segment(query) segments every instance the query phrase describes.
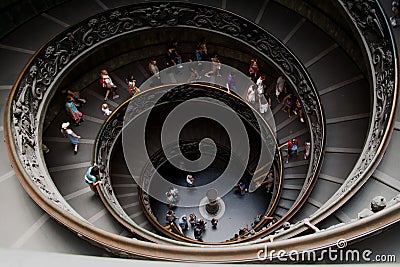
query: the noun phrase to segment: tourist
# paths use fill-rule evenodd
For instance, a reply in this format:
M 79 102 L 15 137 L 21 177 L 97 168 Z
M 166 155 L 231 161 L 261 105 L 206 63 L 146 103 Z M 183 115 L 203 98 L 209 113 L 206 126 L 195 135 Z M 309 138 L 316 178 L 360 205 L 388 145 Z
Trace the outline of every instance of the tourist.
M 281 93 L 286 93 L 286 82 L 283 76 L 279 76 L 276 83 L 275 91 L 276 95 L 276 100 L 277 98 L 278 103 L 280 103 L 279 97 Z
M 259 68 L 258 67 L 257 58 L 253 58 L 250 60 L 249 75 L 249 76 L 253 82 L 255 82 L 257 81 L 258 73 Z
M 194 229 L 194 235 L 195 239 L 202 242 L 203 240 L 202 241 L 202 236 L 203 230 L 199 227 L 196 226 Z
M 179 219 L 178 221 L 179 225 L 183 231 L 187 230 L 188 228 L 188 224 L 187 217 L 186 215 L 182 215 Z
M 239 194 L 243 196 L 247 190 L 246 184 L 244 182 L 240 181 L 239 183 L 234 186 L 236 194 L 237 193 L 241 193 Z
M 215 74 L 219 77 L 221 76 L 220 72 L 221 68 L 221 64 L 218 58 L 218 56 L 216 53 L 211 59 L 211 64 L 212 62 L 211 70 L 204 75 L 207 77 L 211 77 L 211 75 L 215 75 Z
M 305 160 L 310 156 L 311 148 L 311 143 L 309 142 L 305 142 L 305 146 L 304 159 Z
M 297 98 L 295 106 L 294 111 L 293 111 L 296 116 L 298 113 L 301 122 L 304 123 L 303 112 L 303 110 L 300 102 Z
M 201 51 L 201 55 L 203 60 L 208 60 L 208 51 L 206 42 L 206 38 L 204 36 L 200 41 L 198 46 L 200 47 Z
M 154 76 L 158 79 L 160 79 L 160 74 L 159 69 L 157 65 L 157 61 L 154 59 L 152 59 L 149 63 L 148 67 L 148 71 L 150 75 L 150 76 Z
M 186 178 L 186 183 L 188 187 L 193 187 L 195 183 L 195 180 L 193 176 L 191 175 L 187 175 Z
M 213 218 L 212 217 L 211 224 L 213 229 L 216 229 L 217 228 L 218 220 L 219 219 Z
M 252 228 L 256 227 L 261 221 L 261 214 L 259 214 L 255 216 L 252 224 L 251 225 Z
M 271 100 L 269 96 L 270 95 L 266 95 L 262 94 L 263 95 L 259 95 L 259 109 L 261 114 L 265 113 L 271 105 Z
M 81 112 L 78 110 L 72 97 L 67 97 L 66 104 L 66 109 L 68 113 L 74 121 L 75 122 L 75 126 L 79 126 L 81 122 L 83 122 L 84 121 L 82 112 Z
M 195 225 L 196 227 L 200 227 L 203 231 L 204 230 L 206 229 L 206 225 L 207 221 L 206 223 L 203 219 L 199 218 L 201 219 L 198 219 Z
M 254 104 L 255 102 L 255 85 L 253 84 L 251 84 L 248 89 L 246 97 L 246 101 L 251 104 Z
M 192 227 L 194 227 L 197 221 L 196 219 L 197 219 L 195 214 L 193 213 L 192 212 L 189 216 L 189 222 Z
M 397 27 L 398 25 L 398 21 L 397 23 L 398 16 L 400 12 L 400 1 L 398 0 L 393 0 L 392 2 L 392 6 L 393 16 L 389 18 L 393 27 Z
M 288 113 L 288 114 L 289 119 L 291 117 L 291 113 L 296 104 L 296 100 L 294 95 L 290 93 L 286 96 L 285 97 L 282 101 L 282 109 L 283 111 Z
M 191 63 L 187 64 L 189 65 L 190 73 L 190 75 L 187 81 L 188 82 L 193 82 L 193 81 L 201 79 L 201 77 L 198 72 L 197 67 L 198 67 L 198 63 L 193 59 L 195 58 L 190 58 L 189 61 Z
M 288 163 L 291 154 L 295 154 L 297 157 L 298 149 L 298 139 L 296 138 L 294 138 L 290 140 L 282 145 L 278 147 L 278 149 L 279 151 L 282 147 L 287 146 L 287 158 L 286 163 Z
M 136 93 L 140 93 L 140 89 L 136 86 L 136 80 L 135 80 L 133 75 L 131 75 L 126 78 L 126 82 L 128 85 L 129 92 L 131 96 L 135 95 Z
M 259 98 L 264 95 L 264 91 L 265 85 L 264 87 L 264 82 L 266 78 L 266 76 L 265 75 L 261 75 L 257 80 L 256 82 L 257 88 L 258 98 Z
M 177 43 L 176 41 L 175 43 L 168 47 L 166 54 L 166 63 L 167 67 L 176 66 L 178 67 L 176 68 L 182 68 L 182 61 L 181 57 L 177 51 L 176 47 Z
M 176 220 L 175 213 L 174 211 L 170 209 L 167 213 L 166 216 L 166 220 L 168 223 L 168 224 L 172 223 Z
M 246 223 L 246 227 L 242 228 L 240 228 L 238 233 L 239 235 L 239 237 L 243 238 L 247 236 L 248 234 L 249 236 L 249 231 L 248 226 Z
M 69 128 L 70 123 L 69 122 L 65 122 L 64 124 L 63 122 L 61 127 L 62 127 L 61 131 L 64 136 L 64 137 L 68 138 L 71 144 L 73 144 L 74 150 L 74 154 L 76 154 L 78 153 L 78 149 L 79 139 L 82 137 L 78 135 Z
M 89 185 L 91 190 L 97 194 L 98 194 L 96 189 L 95 187 L 100 183 L 101 183 L 99 176 L 99 167 L 94 163 L 93 165 L 89 167 L 85 175 L 85 182 Z
M 178 190 L 176 188 L 172 188 L 164 194 L 166 194 L 166 196 L 168 205 L 170 209 L 174 208 L 179 199 L 178 196 Z
M 236 88 L 235 75 L 232 71 L 228 76 L 226 86 L 228 90 L 228 93 L 234 92 L 234 93 L 236 92 Z
M 102 69 L 100 75 L 100 83 L 102 87 L 106 89 L 106 94 L 104 100 L 105 101 L 107 101 L 109 95 L 111 91 L 114 99 L 119 97 L 120 96 L 116 93 L 116 89 L 117 87 L 113 82 L 111 78 L 108 74 L 108 71 L 104 69 Z
M 102 106 L 102 111 L 105 116 L 109 116 L 112 112 L 109 108 L 109 107 L 107 103 L 103 103 Z

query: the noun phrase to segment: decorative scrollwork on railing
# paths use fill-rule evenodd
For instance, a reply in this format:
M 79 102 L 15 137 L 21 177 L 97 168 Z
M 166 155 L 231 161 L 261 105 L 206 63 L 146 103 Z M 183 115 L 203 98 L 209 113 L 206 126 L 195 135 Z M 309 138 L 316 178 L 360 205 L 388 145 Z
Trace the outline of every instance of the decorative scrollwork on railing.
M 117 198 L 113 192 L 110 174 L 110 157 L 117 139 L 121 137 L 121 133 L 123 128 L 123 123 L 127 110 L 138 114 L 150 107 L 149 103 L 158 93 L 163 95 L 158 103 L 160 106 L 166 103 L 170 104 L 174 103 L 178 105 L 183 102 L 198 97 L 207 97 L 211 99 L 216 98 L 226 103 L 254 128 L 254 130 L 262 136 L 263 142 L 271 143 L 275 148 L 275 142 L 273 133 L 267 134 L 261 134 L 260 131 L 269 131 L 269 128 L 264 125 L 260 125 L 252 110 L 248 104 L 241 100 L 232 101 L 238 98 L 237 97 L 227 93 L 220 88 L 214 88 L 211 86 L 203 84 L 181 84 L 173 88 L 169 85 L 164 85 L 168 89 L 167 93 L 161 89 L 148 91 L 134 97 L 134 105 L 129 105 L 129 100 L 120 106 L 108 119 L 99 132 L 96 141 L 95 155 L 96 163 L 101 167 L 102 193 L 107 202 L 107 206 L 112 208 L 118 216 L 125 220 L 127 223 L 132 224 L 131 220 L 119 203 Z M 149 194 L 147 192 L 151 182 L 151 178 L 160 166 L 168 160 L 165 155 L 165 151 L 162 149 L 152 155 L 150 159 L 143 168 L 141 177 L 139 180 L 139 187 L 145 190 L 139 190 L 139 196 L 147 217 L 150 219 L 156 228 L 162 231 L 162 227 L 157 221 L 152 211 Z M 180 145 L 176 147 L 167 148 L 169 157 L 173 157 L 180 154 L 190 153 L 197 150 L 199 146 L 199 142 L 191 141 Z M 282 174 L 281 162 L 278 162 L 275 171 L 275 186 L 271 193 L 277 198 L 280 193 Z M 229 159 L 230 155 L 230 149 L 217 143 L 218 151 L 218 157 L 221 159 Z M 277 203 L 277 199 L 272 199 L 273 205 L 268 206 L 268 211 L 272 210 Z M 138 228 L 137 224 L 133 223 L 133 228 Z M 279 154 L 275 154 L 275 160 Z M 213 145 L 208 144 L 211 149 Z M 208 145 L 204 144 L 204 148 Z M 268 172 L 268 169 L 263 171 Z
M 364 1 L 356 0 L 358 1 L 340 1 L 352 19 L 366 45 L 367 54 L 369 55 L 371 64 L 371 73 L 373 76 L 373 116 L 371 120 L 370 128 L 366 143 L 359 159 L 352 172 L 341 187 L 330 200 L 329 203 L 336 201 L 352 189 L 358 183 L 365 179 L 366 174 L 369 170 L 383 155 L 383 145 L 389 141 L 388 135 L 391 129 L 390 125 L 393 123 L 397 87 L 396 82 L 397 68 L 395 59 L 396 57 L 396 50 L 393 36 L 390 31 L 390 27 L 377 1 L 372 0 Z
M 396 60 L 397 56 L 397 51 L 396 44 L 384 12 L 378 1 L 372 0 L 362 1 L 364 0 L 347 1 L 339 0 L 340 4 L 353 22 L 353 26 L 358 33 L 362 41 L 361 47 L 364 47 L 366 55 L 369 57 L 371 79 L 372 106 L 373 112 L 370 122 L 370 126 L 363 150 L 359 158 L 352 171 L 342 185 L 329 200 L 310 217 L 314 224 L 318 223 L 331 214 L 338 208 L 345 203 L 346 199 L 352 196 L 370 176 L 377 166 L 384 154 L 385 148 L 390 140 L 390 135 L 393 127 L 398 90 L 398 68 Z M 278 239 L 286 239 L 307 229 L 304 225 L 300 223 L 288 230 L 283 232 Z M 362 228 L 367 229 L 366 224 Z
M 114 145 L 117 139 L 121 132 L 123 125 L 123 121 L 124 117 L 127 107 L 127 103 L 123 104 L 125 105 L 120 106 L 106 122 L 100 130 L 96 139 L 95 155 L 96 164 L 102 167 L 101 168 L 100 176 L 102 183 L 101 187 L 103 188 L 102 192 L 104 196 L 107 200 L 111 207 L 122 217 L 128 221 L 130 221 L 129 216 L 125 214 L 125 213 L 116 198 L 114 194 L 110 178 L 109 167 L 109 163 L 111 152 L 113 151 Z

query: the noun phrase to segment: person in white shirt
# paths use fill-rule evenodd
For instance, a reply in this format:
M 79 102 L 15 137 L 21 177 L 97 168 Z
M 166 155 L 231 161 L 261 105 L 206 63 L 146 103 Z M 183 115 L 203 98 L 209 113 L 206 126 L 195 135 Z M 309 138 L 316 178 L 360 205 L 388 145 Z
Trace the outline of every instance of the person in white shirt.
M 107 70 L 102 70 L 100 74 L 100 83 L 102 87 L 106 89 L 105 101 L 107 101 L 109 93 L 112 92 L 113 96 L 113 99 L 118 98 L 119 96 L 116 92 L 116 88 L 118 87 L 114 84 L 111 78 L 108 74 Z
M 279 97 L 279 95 L 283 92 L 287 93 L 286 92 L 285 83 L 286 83 L 285 78 L 284 80 L 283 76 L 279 76 L 276 83 L 276 98 L 280 104 Z
M 105 116 L 109 116 L 112 112 L 109 108 L 108 104 L 107 103 L 103 103 L 105 104 L 102 104 L 102 112 L 103 112 Z
M 189 187 L 193 187 L 194 185 L 195 180 L 192 175 L 187 175 L 186 180 L 187 186 Z
M 259 96 L 263 95 L 264 91 L 264 84 L 263 84 L 265 79 L 265 75 L 261 75 L 258 79 L 256 83 L 257 84 L 257 88 L 258 96 Z
M 69 127 L 70 123 L 68 122 L 64 122 L 66 123 L 62 123 L 61 129 L 61 133 L 65 136 L 64 137 L 68 138 L 71 144 L 73 144 L 74 148 L 74 154 L 77 154 L 78 152 L 78 148 L 79 140 L 81 137 L 70 129 Z
M 254 87 L 256 86 L 252 84 L 248 89 L 246 97 L 246 101 L 250 103 L 250 104 L 254 104 L 255 102 L 255 92 Z

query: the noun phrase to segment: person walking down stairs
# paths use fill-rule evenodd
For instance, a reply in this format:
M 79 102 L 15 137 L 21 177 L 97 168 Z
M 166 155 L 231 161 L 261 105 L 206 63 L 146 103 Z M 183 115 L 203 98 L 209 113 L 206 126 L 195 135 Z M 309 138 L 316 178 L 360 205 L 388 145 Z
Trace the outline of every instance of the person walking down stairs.
M 66 122 L 62 124 L 61 131 L 65 138 L 68 138 L 71 144 L 73 144 L 74 150 L 74 154 L 76 154 L 78 153 L 78 149 L 79 139 L 82 137 L 77 134 L 71 129 L 69 127 L 70 123 L 68 122 Z

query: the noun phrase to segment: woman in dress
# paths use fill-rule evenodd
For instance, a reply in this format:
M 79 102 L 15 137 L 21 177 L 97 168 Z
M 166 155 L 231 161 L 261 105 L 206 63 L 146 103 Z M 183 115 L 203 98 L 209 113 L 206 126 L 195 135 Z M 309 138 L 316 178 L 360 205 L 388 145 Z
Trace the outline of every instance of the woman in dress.
M 71 117 L 75 122 L 75 126 L 79 126 L 80 123 L 84 121 L 82 112 L 79 111 L 76 106 L 73 98 L 71 97 L 67 97 L 66 104 L 66 109 L 68 113 L 69 113 Z
M 248 89 L 246 97 L 246 101 L 251 104 L 254 104 L 255 102 L 255 85 L 252 84 Z

